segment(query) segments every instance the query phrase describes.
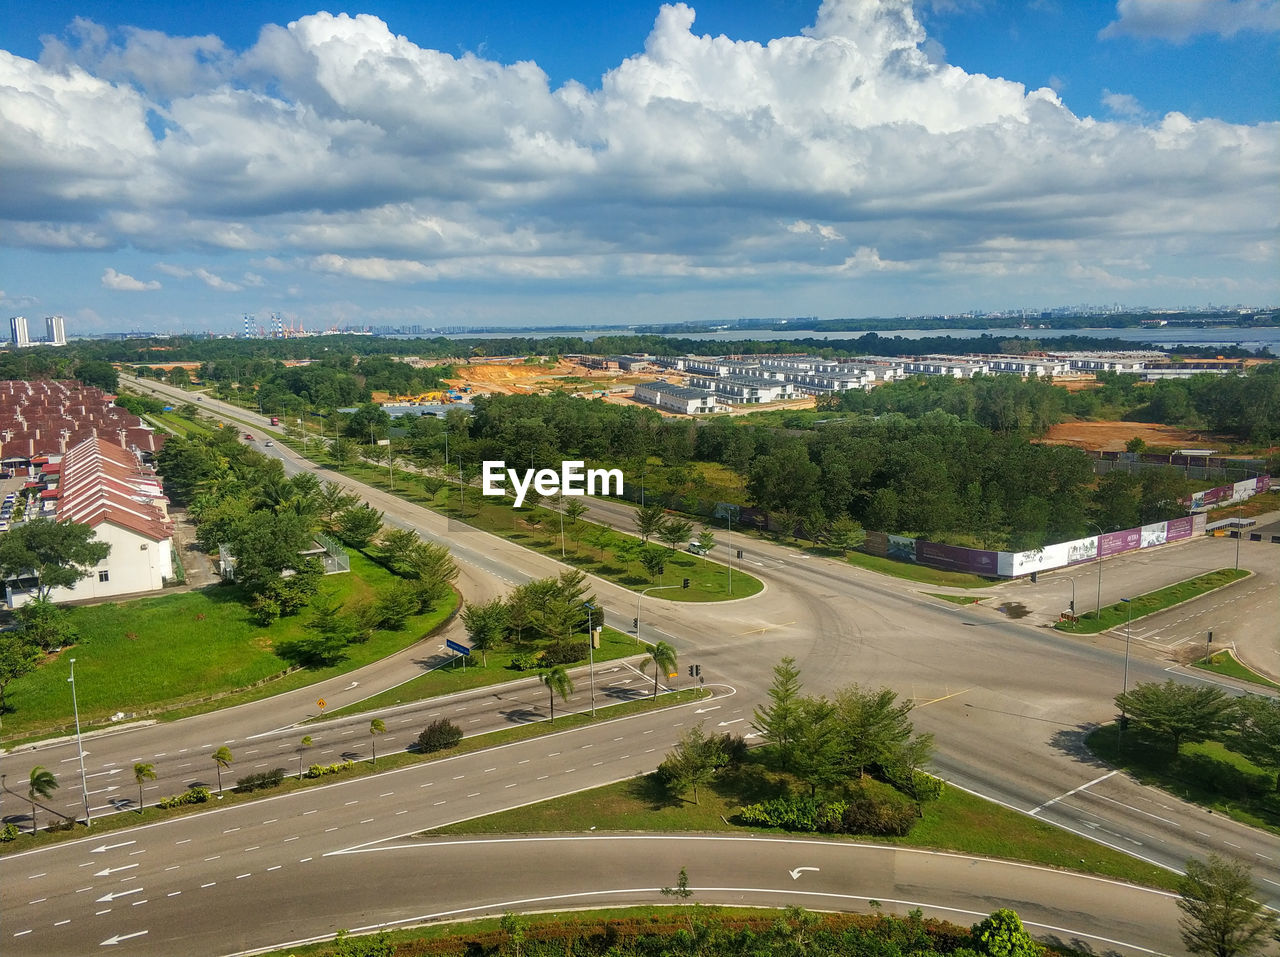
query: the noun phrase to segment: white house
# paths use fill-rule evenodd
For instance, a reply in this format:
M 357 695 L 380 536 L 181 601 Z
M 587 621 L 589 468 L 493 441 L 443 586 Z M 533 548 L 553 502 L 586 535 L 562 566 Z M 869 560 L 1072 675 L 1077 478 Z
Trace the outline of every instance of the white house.
M 47 469 L 47 489 L 41 495 L 56 502 L 53 520 L 88 524 L 94 531 L 96 540 L 111 545 L 109 555 L 74 587 L 53 589 L 49 597 L 55 602 L 101 598 L 158 590 L 174 574 L 172 537 L 173 527 L 167 512 L 167 499 L 155 473 L 143 466 L 133 453 L 95 436 L 76 445 Z M 11 607 L 21 606 L 36 595 L 35 581 L 19 579 L 6 582 L 6 598 Z

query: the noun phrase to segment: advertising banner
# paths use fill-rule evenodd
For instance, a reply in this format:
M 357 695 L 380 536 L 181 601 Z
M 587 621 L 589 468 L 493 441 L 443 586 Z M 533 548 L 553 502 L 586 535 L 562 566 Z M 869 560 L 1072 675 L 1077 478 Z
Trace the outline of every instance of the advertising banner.
M 1092 560 L 1097 557 L 1098 549 L 1098 539 L 1095 535 L 1087 538 L 1064 543 L 1067 550 L 1067 564 L 1072 565 Z
M 1195 519 L 1189 515 L 1188 517 L 1167 521 L 1167 542 L 1173 542 L 1183 540 L 1192 537 L 1194 531 Z
M 1167 523 L 1161 522 L 1142 526 L 1141 531 L 1140 548 L 1146 548 L 1162 545 L 1167 542 Z
M 1040 549 L 1012 554 L 1012 575 L 1018 576 L 1060 567 L 1067 565 L 1068 548 L 1066 543 L 1049 544 Z
M 920 540 L 916 544 L 916 556 L 919 563 L 942 569 L 966 572 L 982 576 L 994 577 L 999 573 L 997 552 L 948 545 Z
M 1116 554 L 1139 549 L 1141 545 L 1141 529 L 1134 529 L 1106 533 L 1101 536 L 1099 547 L 1100 557 L 1106 558 Z
M 916 539 L 890 534 L 887 537 L 887 557 L 901 561 L 916 562 Z

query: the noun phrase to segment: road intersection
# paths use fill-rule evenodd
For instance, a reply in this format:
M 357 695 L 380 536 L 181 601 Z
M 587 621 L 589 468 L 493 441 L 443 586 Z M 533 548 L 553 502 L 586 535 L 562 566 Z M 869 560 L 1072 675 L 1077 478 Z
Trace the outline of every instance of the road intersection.
M 983 607 L 958 607 L 931 597 L 923 589 L 763 542 L 749 542 L 745 567 L 766 582 L 766 592 L 751 599 L 707 606 L 644 598 L 645 637 L 671 636 L 685 661 L 698 661 L 711 682 L 731 682 L 744 718 L 763 696 L 773 664 L 784 654 L 797 658 L 807 690 L 820 692 L 854 682 L 889 685 L 917 702 L 916 725 L 938 736 L 938 771 L 957 785 L 1174 869 L 1190 856 L 1224 852 L 1250 859 L 1270 901 L 1280 901 L 1280 839 L 1214 815 L 1102 767 L 1084 752 L 1081 741 L 1088 728 L 1113 717 L 1124 648 L 1115 638 L 1072 639 Z M 626 718 L 627 734 L 613 734 L 610 722 L 562 736 L 575 744 L 552 757 L 548 737 L 502 750 L 526 756 L 505 770 L 482 753 L 454 759 L 461 778 L 426 782 L 437 763 L 245 805 L 108 838 L 111 845 L 142 833 L 192 836 L 150 846 L 114 849 L 101 868 L 79 843 L 6 860 L 0 894 L 14 953 L 85 953 L 113 935 L 148 933 L 120 941 L 132 953 L 221 953 L 260 945 L 240 942 L 254 929 L 233 918 L 245 899 L 279 902 L 280 919 L 265 918 L 260 926 L 267 942 L 304 938 L 340 926 L 360 926 L 428 912 L 420 900 L 406 904 L 391 889 L 422 876 L 413 859 L 380 866 L 385 905 L 368 907 L 379 919 L 361 921 L 344 908 L 340 888 L 361 886 L 362 855 L 323 856 L 359 843 L 371 846 L 438 824 L 463 804 L 468 816 L 651 771 L 681 731 L 667 713 Z M 501 594 L 511 582 L 558 573 L 560 564 L 329 472 L 325 477 L 360 490 L 390 520 L 450 544 L 464 570 L 460 587 L 470 599 Z M 306 714 L 315 688 L 221 713 L 123 733 L 167 754 L 217 743 L 208 730 L 216 725 L 236 740 L 274 731 Z M 1107 560 L 1104 604 L 1160 578 L 1179 580 L 1186 566 L 1221 567 L 1234 544 L 1210 538 L 1145 556 Z M 355 674 L 321 692 L 337 707 L 422 668 L 425 653 L 419 649 L 378 666 L 377 677 Z M 586 863 L 556 863 L 528 873 L 504 864 L 501 879 L 536 873 L 539 886 L 554 879 L 567 895 L 594 869 Z M 614 627 L 629 628 L 636 595 L 601 580 L 593 585 Z M 1130 682 L 1166 679 L 1170 662 L 1139 652 L 1130 665 Z M 179 906 L 221 886 L 190 915 L 137 922 L 133 915 Z M 188 947 L 173 943 L 214 919 L 233 934 Z M 1152 924 L 1142 936 L 1126 934 L 1127 949 L 1169 951 Z M 460 867 L 475 880 L 454 883 L 480 901 L 496 876 Z M 1240 560 L 1274 582 L 1274 563 L 1247 543 Z M 596 502 L 592 517 L 626 524 L 625 506 Z M 143 886 L 140 892 L 99 903 L 109 884 Z M 295 859 L 252 857 L 288 841 Z M 729 870 L 706 881 L 707 886 L 744 887 Z M 999 595 L 1033 596 L 1032 586 L 1011 583 L 996 590 Z M 282 874 L 323 859 L 326 868 L 310 868 L 305 881 Z M 140 866 L 90 879 L 81 876 L 136 862 Z M 214 881 L 209 888 L 184 884 L 196 872 Z M 1037 588 L 1062 590 L 1063 583 L 1042 580 Z M 176 840 L 200 844 L 184 856 Z M 397 786 L 419 775 L 412 794 Z M 277 447 L 292 468 L 306 465 Z M 648 739 L 642 749 L 631 740 L 633 730 Z M 25 926 L 14 911 L 31 908 Z M 262 886 L 243 894 L 256 874 Z M 1251 597 L 1264 604 L 1275 589 Z M 991 896 L 982 910 L 1005 904 Z M 877 898 L 894 898 L 889 885 Z M 437 788 L 429 802 L 419 792 Z

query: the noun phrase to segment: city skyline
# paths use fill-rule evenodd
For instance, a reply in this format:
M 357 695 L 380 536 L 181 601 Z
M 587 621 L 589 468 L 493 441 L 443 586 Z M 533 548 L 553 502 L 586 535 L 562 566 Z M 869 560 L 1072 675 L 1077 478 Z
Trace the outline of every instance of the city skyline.
M 458 12 L 437 3 L 367 2 L 343 15 L 279 1 L 229 9 L 91 0 L 6 8 L 9 37 L 0 53 L 0 130 L 13 147 L 0 157 L 0 302 L 11 314 L 64 315 L 79 335 L 131 328 L 236 332 L 244 314 L 279 314 L 312 330 L 351 325 L 446 327 L 635 324 L 766 316 L 850 317 L 1047 308 L 1058 302 L 1139 302 L 1158 309 L 1192 302 L 1271 303 L 1280 299 L 1275 237 L 1280 199 L 1275 60 L 1280 10 L 1273 2 L 909 3 L 904 0 L 610 6 L 490 3 Z

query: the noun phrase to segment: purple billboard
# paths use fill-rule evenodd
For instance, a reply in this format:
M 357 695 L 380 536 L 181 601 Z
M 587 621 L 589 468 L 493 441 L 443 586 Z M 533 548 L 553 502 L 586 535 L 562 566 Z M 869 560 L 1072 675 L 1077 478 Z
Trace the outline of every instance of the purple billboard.
M 965 572 L 983 576 L 993 577 L 998 575 L 998 552 L 975 549 L 917 540 L 916 545 L 916 558 L 919 563 L 942 569 Z
M 1101 536 L 1099 546 L 1099 553 L 1102 558 L 1106 558 L 1116 554 L 1139 549 L 1142 542 L 1142 531 L 1140 527 L 1116 532 L 1108 532 Z
M 1194 517 L 1189 516 L 1182 518 L 1167 521 L 1167 529 L 1166 542 L 1172 542 L 1193 537 L 1195 521 Z

